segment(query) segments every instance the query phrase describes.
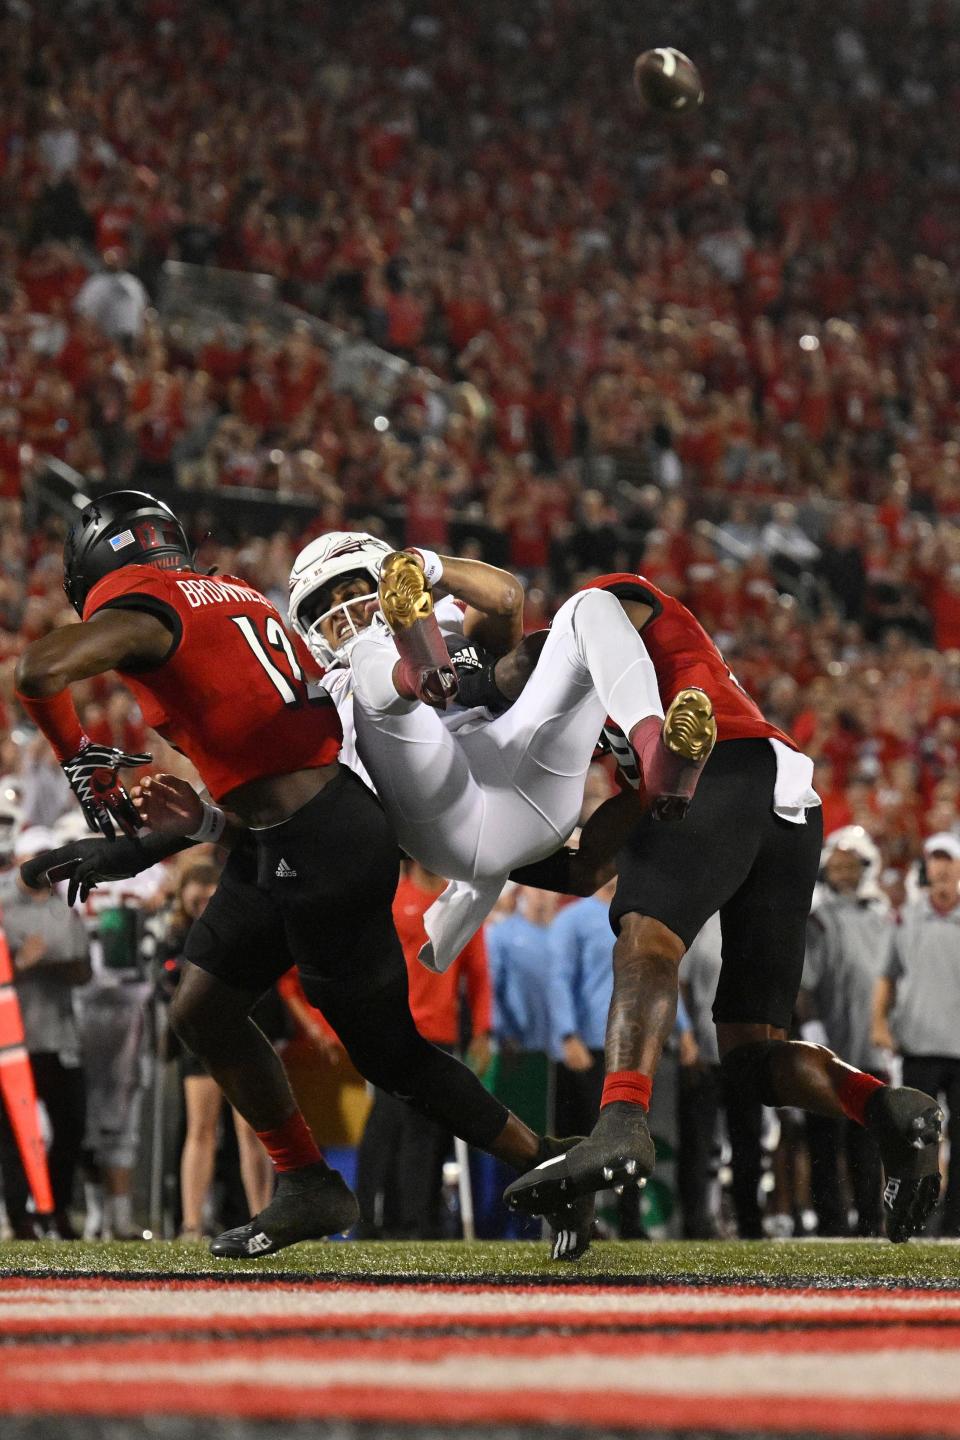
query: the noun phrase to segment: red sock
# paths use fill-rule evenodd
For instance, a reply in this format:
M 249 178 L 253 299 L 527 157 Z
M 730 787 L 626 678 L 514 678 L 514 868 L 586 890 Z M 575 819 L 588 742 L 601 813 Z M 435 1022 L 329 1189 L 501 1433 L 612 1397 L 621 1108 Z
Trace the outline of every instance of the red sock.
M 277 1171 L 282 1173 L 303 1168 L 321 1161 L 322 1155 L 300 1111 L 296 1110 L 282 1125 L 274 1129 L 255 1132 L 268 1153 Z
M 883 1083 L 872 1076 L 853 1069 L 849 1074 L 844 1076 L 837 1088 L 837 1098 L 845 1114 L 861 1126 L 865 1124 L 865 1108 L 870 1097 Z
M 601 1107 L 611 1103 L 624 1101 L 640 1105 L 644 1110 L 648 1110 L 652 1088 L 652 1077 L 635 1070 L 624 1070 L 608 1074 L 604 1082 L 601 1100 Z

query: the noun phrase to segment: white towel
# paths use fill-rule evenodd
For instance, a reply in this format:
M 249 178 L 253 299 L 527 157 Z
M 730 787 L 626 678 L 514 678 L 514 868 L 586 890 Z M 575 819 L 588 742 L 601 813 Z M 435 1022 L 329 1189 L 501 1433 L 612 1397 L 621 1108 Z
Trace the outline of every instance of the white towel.
M 806 809 L 821 806 L 821 800 L 812 786 L 814 763 L 808 756 L 792 749 L 779 741 L 771 739 L 777 764 L 773 806 L 775 814 L 791 823 L 806 824 Z

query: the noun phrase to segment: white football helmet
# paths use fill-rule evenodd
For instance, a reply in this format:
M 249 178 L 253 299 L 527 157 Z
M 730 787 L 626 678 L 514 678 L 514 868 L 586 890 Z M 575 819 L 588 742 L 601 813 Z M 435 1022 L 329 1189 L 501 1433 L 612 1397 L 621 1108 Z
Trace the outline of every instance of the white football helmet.
M 369 620 L 358 626 L 357 620 L 370 600 L 376 598 L 380 566 L 392 550 L 391 546 L 367 532 L 330 532 L 310 542 L 297 556 L 290 574 L 289 620 L 317 660 L 327 668 L 348 664 L 350 652 Z M 370 591 L 338 605 L 329 606 L 329 590 L 333 583 L 356 574 L 370 579 Z M 319 630 L 322 622 L 341 613 L 345 622 L 339 644 L 330 644 Z

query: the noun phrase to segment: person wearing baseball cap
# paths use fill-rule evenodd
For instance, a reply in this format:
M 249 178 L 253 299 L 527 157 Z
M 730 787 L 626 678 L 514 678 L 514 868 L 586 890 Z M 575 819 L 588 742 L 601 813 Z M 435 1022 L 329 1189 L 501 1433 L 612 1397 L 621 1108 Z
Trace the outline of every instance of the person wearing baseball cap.
M 806 1026 L 822 1027 L 823 1041 L 852 1064 L 886 1083 L 890 1080 L 888 1054 L 874 1045 L 871 1032 L 873 990 L 884 972 L 892 927 L 889 905 L 878 884 L 882 856 L 867 831 L 857 825 L 847 825 L 831 833 L 824 846 L 818 897 L 808 922 L 806 954 L 798 1010 Z M 881 1235 L 883 1228 L 881 1155 L 869 1131 L 848 1121 L 810 1115 L 806 1121 L 811 1167 L 811 1193 L 820 1235 L 843 1236 L 849 1233 L 848 1206 L 839 1163 L 841 1154 L 846 1156 L 851 1196 L 857 1213 L 856 1232 L 859 1236 Z M 804 1028 L 805 1037 L 816 1041 L 821 1035 Z
M 877 984 L 874 999 L 874 1042 L 898 1050 L 903 1056 L 903 1084 L 921 1087 L 932 1095 L 945 1097 L 949 1115 L 950 1158 L 940 1231 L 943 1236 L 960 1236 L 960 838 L 945 830 L 929 837 L 922 846 L 927 886 L 918 899 L 904 908 L 900 925 L 893 930 L 884 974 Z

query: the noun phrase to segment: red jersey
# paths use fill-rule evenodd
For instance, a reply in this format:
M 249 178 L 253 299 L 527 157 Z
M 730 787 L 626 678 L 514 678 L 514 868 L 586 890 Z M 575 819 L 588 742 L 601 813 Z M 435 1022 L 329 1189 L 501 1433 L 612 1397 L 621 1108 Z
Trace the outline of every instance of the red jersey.
M 148 565 L 129 565 L 104 577 L 91 589 L 84 607 L 83 620 L 106 608 L 141 609 L 162 619 L 172 630 L 172 648 L 162 665 L 118 672 L 139 702 L 145 721 L 192 761 L 215 800 L 253 779 L 329 764 L 338 758 L 343 733 L 334 703 L 315 683 L 320 673 L 301 639 L 289 632 L 276 608 L 264 595 L 235 577 L 208 577 L 189 570 L 164 570 Z
M 691 612 L 672 596 L 660 590 L 644 577 L 636 574 L 618 573 L 597 577 L 582 588 L 602 588 L 620 599 L 635 601 L 650 606 L 653 612 L 643 629 L 642 639 L 656 671 L 661 701 L 665 711 L 680 690 L 686 687 L 698 687 L 708 694 L 713 704 L 719 741 L 746 738 L 767 738 L 780 740 L 792 749 L 798 748 L 792 739 L 767 721 L 757 705 L 735 678 L 716 646 Z

